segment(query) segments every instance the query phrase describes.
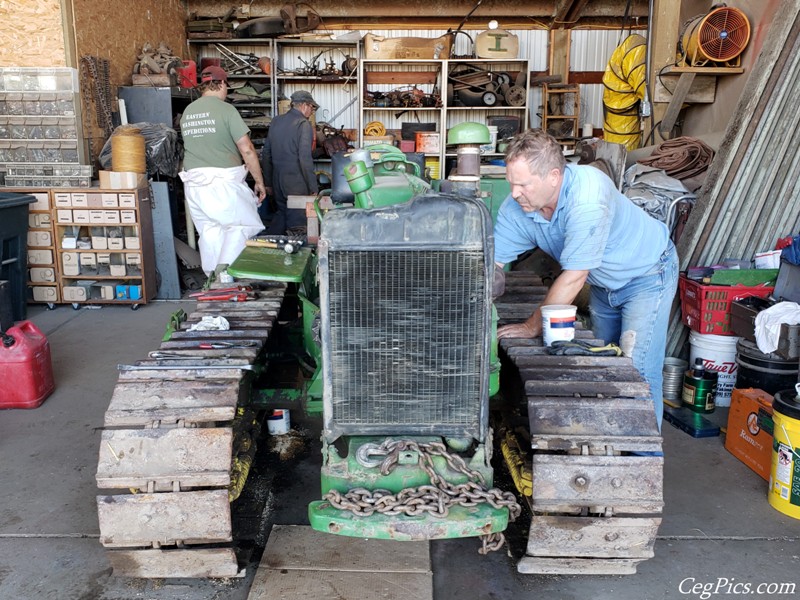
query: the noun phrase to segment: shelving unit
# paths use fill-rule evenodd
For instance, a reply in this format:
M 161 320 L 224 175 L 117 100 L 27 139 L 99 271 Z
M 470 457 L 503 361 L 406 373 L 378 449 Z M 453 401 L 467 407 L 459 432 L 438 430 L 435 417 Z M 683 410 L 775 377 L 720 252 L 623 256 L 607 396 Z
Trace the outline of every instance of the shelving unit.
M 359 110 L 354 100 L 358 97 L 358 63 L 361 45 L 360 41 L 318 40 L 284 38 L 276 40 L 274 68 L 276 89 L 276 97 L 288 100 L 293 92 L 303 88 L 310 91 L 321 107 L 312 117 L 312 121 L 327 121 L 331 126 L 354 130 L 360 130 Z M 348 58 L 355 59 L 355 70 L 345 64 Z
M 549 133 L 564 146 L 573 147 L 580 136 L 579 130 L 580 104 L 580 85 L 570 84 L 563 85 L 543 85 L 543 94 L 542 129 Z
M 98 304 L 129 304 L 135 309 L 153 299 L 157 291 L 150 189 L 128 190 L 110 190 L 94 188 L 90 190 L 57 190 L 52 192 L 54 229 L 61 302 L 70 303 L 76 308 L 85 303 Z
M 75 186 L 88 187 L 91 180 L 91 166 L 85 166 L 86 154 L 81 128 L 78 76 L 76 68 L 32 68 L 8 67 L 0 69 L 0 170 L 4 185 L 11 187 L 44 187 Z
M 229 39 L 191 39 L 187 41 L 196 49 L 195 59 L 199 67 L 204 59 L 220 61 L 229 73 L 229 100 L 239 111 L 248 127 L 254 132 L 253 138 L 263 137 L 271 119 L 276 113 L 275 74 L 274 43 L 273 38 L 231 38 Z M 231 62 L 225 55 L 229 53 L 240 54 L 242 58 L 251 56 L 270 59 L 269 73 L 257 72 L 255 65 L 249 73 L 244 70 L 235 71 L 231 69 Z M 269 86 L 269 98 L 253 96 L 252 101 L 245 98 L 245 94 L 237 91 L 239 82 L 246 86 L 251 82 L 257 86 L 265 85 Z
M 527 127 L 529 116 L 528 61 L 523 59 L 493 59 L 397 60 L 370 59 L 361 61 L 361 120 L 365 127 L 370 122 L 379 120 L 387 131 L 400 130 L 404 122 L 421 122 L 434 123 L 439 136 L 438 149 L 424 152 L 434 178 L 445 177 L 442 167 L 447 157 L 455 156 L 455 150 L 448 152 L 446 145 L 446 134 L 450 127 L 466 121 L 474 121 L 487 124 L 490 117 L 507 117 L 518 122 L 521 130 Z M 412 106 L 404 104 L 410 94 L 416 97 Z M 514 87 L 507 102 L 504 96 Z M 364 140 L 363 131 L 359 141 L 363 146 Z M 419 101 L 432 106 L 418 106 Z M 484 156 L 501 156 L 498 152 Z
M 4 191 L 32 195 L 37 200 L 28 206 L 27 259 L 27 277 L 28 301 L 35 303 L 45 303 L 52 308 L 60 299 L 57 276 L 55 240 L 52 218 L 52 204 L 50 190 L 22 188 L 12 188 Z
M 359 59 L 361 40 L 351 41 L 302 39 L 236 38 L 231 39 L 192 39 L 188 41 L 196 48 L 196 59 L 199 65 L 203 58 L 223 61 L 224 68 L 226 50 L 245 56 L 253 56 L 270 59 L 270 73 L 229 73 L 230 89 L 228 98 L 235 98 L 237 81 L 270 86 L 269 100 L 257 100 L 235 99 L 232 103 L 239 111 L 248 125 L 255 133 L 254 138 L 260 137 L 260 130 L 266 131 L 270 119 L 279 113 L 278 100 L 289 98 L 293 92 L 299 89 L 308 89 L 322 107 L 311 120 L 330 121 L 337 117 L 332 126 L 355 130 L 360 130 L 359 109 L 352 100 L 357 97 L 358 68 L 342 75 L 342 66 L 347 57 Z

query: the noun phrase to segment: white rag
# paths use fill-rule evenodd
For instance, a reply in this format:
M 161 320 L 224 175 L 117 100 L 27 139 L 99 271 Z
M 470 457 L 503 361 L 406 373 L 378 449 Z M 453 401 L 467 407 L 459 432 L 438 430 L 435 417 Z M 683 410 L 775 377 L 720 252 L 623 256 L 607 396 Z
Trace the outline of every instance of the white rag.
M 201 321 L 192 325 L 189 329 L 189 331 L 200 331 L 223 330 L 229 330 L 230 328 L 229 322 L 223 316 L 213 316 L 207 315 L 202 317 Z
M 199 246 L 203 271 L 209 274 L 214 271 L 219 264 L 231 264 L 245 247 L 247 239 L 260 232 L 264 227 L 258 212 L 257 197 L 245 182 L 247 170 L 243 164 L 237 167 L 225 168 L 215 168 L 209 167 L 193 169 L 179 173 L 184 185 L 186 204 L 193 222 L 199 233 Z
M 785 323 L 790 325 L 800 323 L 800 305 L 793 302 L 779 302 L 772 306 L 757 313 L 755 320 L 755 335 L 758 348 L 763 353 L 768 354 L 773 352 L 777 349 L 780 336 L 781 324 Z

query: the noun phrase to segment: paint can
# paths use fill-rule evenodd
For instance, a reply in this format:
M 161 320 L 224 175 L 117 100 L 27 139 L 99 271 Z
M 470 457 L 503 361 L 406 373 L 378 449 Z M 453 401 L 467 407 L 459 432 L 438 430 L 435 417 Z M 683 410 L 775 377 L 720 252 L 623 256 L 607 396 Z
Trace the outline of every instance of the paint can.
M 736 381 L 737 371 L 736 350 L 739 337 L 708 334 L 702 334 L 691 330 L 689 338 L 690 342 L 690 364 L 695 364 L 696 358 L 702 357 L 706 372 L 715 372 L 718 376 L 717 391 L 714 401 L 716 406 L 730 406 L 732 390 Z
M 800 384 L 796 384 L 794 390 L 784 390 L 776 393 L 773 402 L 773 445 L 768 495 L 768 502 L 773 508 L 793 518 L 800 519 L 800 397 Z
M 267 417 L 267 427 L 269 435 L 282 435 L 288 433 L 291 425 L 290 420 L 290 412 L 286 409 L 274 409 Z
M 575 336 L 575 326 L 577 307 L 573 305 L 547 305 L 541 307 L 542 319 L 542 328 L 544 344 L 549 347 L 553 341 L 560 340 L 572 341 Z

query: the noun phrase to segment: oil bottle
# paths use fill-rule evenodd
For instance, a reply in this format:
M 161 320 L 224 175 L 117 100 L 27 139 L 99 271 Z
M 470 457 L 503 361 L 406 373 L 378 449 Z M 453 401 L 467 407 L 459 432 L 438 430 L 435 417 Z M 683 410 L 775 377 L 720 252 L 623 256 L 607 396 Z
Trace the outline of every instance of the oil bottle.
M 685 372 L 682 394 L 682 399 L 685 406 L 693 411 L 699 413 L 710 413 L 714 411 L 715 405 L 715 397 L 717 389 L 718 377 L 718 373 L 705 370 L 703 359 L 699 357 L 695 359 L 693 367 Z

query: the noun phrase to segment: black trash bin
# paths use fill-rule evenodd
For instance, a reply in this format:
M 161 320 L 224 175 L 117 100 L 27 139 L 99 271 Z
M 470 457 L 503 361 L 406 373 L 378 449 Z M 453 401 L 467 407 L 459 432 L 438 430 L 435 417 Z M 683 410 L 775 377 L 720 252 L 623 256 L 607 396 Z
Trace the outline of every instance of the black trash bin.
M 27 237 L 29 204 L 35 203 L 35 198 L 30 195 L 14 193 L 0 193 L 0 280 L 5 280 L 9 282 L 10 291 L 11 313 L 15 321 L 20 321 L 26 319 L 26 299 Z

